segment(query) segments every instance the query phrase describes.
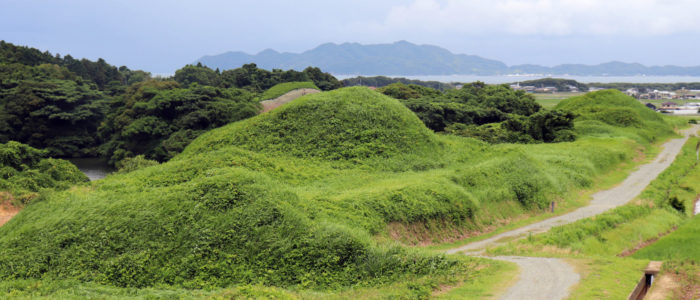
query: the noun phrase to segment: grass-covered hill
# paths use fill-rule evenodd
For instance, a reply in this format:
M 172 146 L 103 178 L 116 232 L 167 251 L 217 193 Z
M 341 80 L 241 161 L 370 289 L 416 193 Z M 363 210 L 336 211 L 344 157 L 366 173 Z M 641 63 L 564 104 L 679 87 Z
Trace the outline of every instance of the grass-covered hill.
M 338 92 L 326 93 L 311 97 L 304 97 L 285 105 L 285 109 L 279 109 L 249 121 L 230 124 L 223 129 L 209 132 L 186 149 L 187 153 L 199 153 L 232 146 L 261 153 L 333 160 L 388 158 L 400 155 L 413 154 L 419 156 L 432 156 L 430 152 L 439 151 L 440 143 L 435 135 L 420 122 L 412 112 L 401 105 L 398 101 L 384 96 L 365 88 L 348 88 Z
M 644 137 L 651 131 L 645 128 L 600 122 L 596 125 L 611 136 L 581 134 L 576 142 L 526 145 L 490 145 L 474 139 L 433 134 L 413 113 L 396 100 L 365 88 L 357 87 L 304 96 L 274 111 L 203 133 L 172 161 L 128 173 L 113 175 L 88 187 L 45 195 L 0 229 L 0 279 L 73 279 L 127 287 L 163 286 L 200 287 L 258 283 L 283 287 L 334 289 L 350 286 L 382 284 L 414 276 L 471 272 L 462 260 L 410 250 L 380 237 L 393 237 L 409 243 L 417 240 L 395 234 L 390 228 L 417 226 L 452 237 L 527 213 L 535 213 L 554 200 L 561 201 L 567 194 L 591 186 L 595 177 L 610 171 L 648 145 Z M 660 122 L 654 133 L 657 138 L 673 135 L 672 124 L 640 113 L 641 122 Z M 605 106 L 612 110 L 628 106 L 635 112 L 637 103 L 613 102 Z M 619 93 L 611 93 L 610 98 L 627 97 Z M 626 134 L 614 137 L 615 129 Z
M 561 102 L 554 108 L 570 111 L 578 115 L 575 126 L 578 133 L 590 136 L 603 137 L 624 137 L 633 139 L 641 143 L 653 142 L 661 136 L 669 134 L 669 125 L 670 119 L 646 107 L 637 100 L 627 96 L 616 90 L 603 90 L 571 98 Z
M 283 95 L 291 91 L 298 89 L 313 89 L 320 90 L 313 82 L 307 81 L 303 81 L 301 82 L 290 82 L 280 83 L 270 88 L 263 93 L 260 97 L 261 100 L 273 99 Z

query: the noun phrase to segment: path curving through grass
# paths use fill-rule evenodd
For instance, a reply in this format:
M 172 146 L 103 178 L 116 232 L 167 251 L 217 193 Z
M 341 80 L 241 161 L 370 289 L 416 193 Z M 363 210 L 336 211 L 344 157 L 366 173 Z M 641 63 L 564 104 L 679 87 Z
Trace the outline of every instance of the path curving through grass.
M 700 130 L 700 125 L 695 125 L 690 128 L 682 131 L 683 138 L 674 139 L 662 145 L 662 150 L 653 161 L 641 166 L 627 177 L 621 184 L 613 188 L 595 193 L 590 203 L 586 206 L 569 213 L 496 235 L 490 238 L 447 250 L 447 254 L 462 253 L 469 255 L 479 255 L 487 248 L 504 244 L 513 240 L 522 238 L 528 235 L 545 232 L 553 227 L 570 223 L 597 215 L 614 208 L 623 205 L 637 197 L 646 187 L 653 180 L 663 171 L 670 166 L 690 136 Z M 554 258 L 516 257 L 491 257 L 494 259 L 515 262 L 521 269 L 521 275 L 518 281 L 503 295 L 502 299 L 565 299 L 569 294 L 569 289 L 578 282 L 580 277 L 571 266 L 563 260 Z

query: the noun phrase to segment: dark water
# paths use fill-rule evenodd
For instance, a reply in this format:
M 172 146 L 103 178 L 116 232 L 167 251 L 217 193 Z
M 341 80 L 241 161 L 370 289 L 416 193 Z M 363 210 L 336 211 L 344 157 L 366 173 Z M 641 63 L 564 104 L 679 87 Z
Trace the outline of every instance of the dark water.
M 107 164 L 104 160 L 97 158 L 72 158 L 68 160 L 74 164 L 92 181 L 104 178 L 106 176 L 115 170 Z

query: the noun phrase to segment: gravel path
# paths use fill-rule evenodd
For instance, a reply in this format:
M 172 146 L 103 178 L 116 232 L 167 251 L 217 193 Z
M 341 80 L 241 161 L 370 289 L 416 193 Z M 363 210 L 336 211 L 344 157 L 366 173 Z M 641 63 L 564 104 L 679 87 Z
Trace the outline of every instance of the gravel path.
M 263 108 L 262 113 L 265 113 L 291 101 L 307 94 L 319 93 L 321 91 L 314 89 L 305 88 L 301 89 L 297 89 L 286 93 L 285 94 L 274 99 L 261 101 Z
M 643 165 L 636 171 L 632 173 L 619 185 L 611 189 L 596 193 L 588 206 L 583 207 L 566 214 L 496 235 L 490 238 L 460 247 L 448 250 L 449 254 L 463 252 L 470 254 L 477 254 L 482 252 L 485 248 L 499 245 L 532 234 L 544 232 L 555 226 L 571 223 L 578 220 L 594 216 L 616 207 L 623 205 L 632 200 L 643 191 L 646 186 L 671 164 L 690 135 L 698 131 L 700 126 L 696 125 L 691 128 L 683 131 L 684 138 L 671 140 L 662 146 L 662 150 L 653 162 Z M 579 276 L 564 260 L 549 258 L 517 257 L 493 257 L 494 259 L 510 261 L 518 264 L 521 269 L 521 279 L 505 294 L 503 299 L 564 299 L 568 294 L 569 288 L 578 282 Z

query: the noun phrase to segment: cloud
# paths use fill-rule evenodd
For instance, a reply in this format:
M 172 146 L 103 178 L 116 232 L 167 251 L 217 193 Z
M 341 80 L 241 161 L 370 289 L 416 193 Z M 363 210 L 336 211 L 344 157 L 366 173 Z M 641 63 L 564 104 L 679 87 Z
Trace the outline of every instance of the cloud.
M 365 24 L 365 29 L 388 33 L 393 32 L 410 31 L 424 33 L 489 34 L 546 35 L 558 36 L 569 35 L 631 35 L 635 36 L 654 35 L 664 35 L 677 33 L 700 32 L 700 1 L 689 0 L 492 0 L 415 0 L 408 4 L 395 6 L 389 10 L 384 19 L 374 24 Z

